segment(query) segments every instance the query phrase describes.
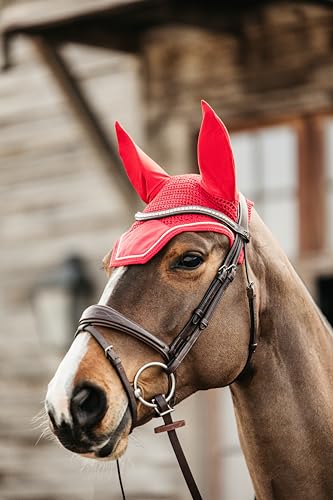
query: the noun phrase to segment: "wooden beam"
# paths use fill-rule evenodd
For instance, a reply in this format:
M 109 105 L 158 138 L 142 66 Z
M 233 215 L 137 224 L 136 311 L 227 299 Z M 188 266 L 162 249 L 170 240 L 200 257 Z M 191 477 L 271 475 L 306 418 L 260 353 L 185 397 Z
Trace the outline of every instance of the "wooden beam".
M 303 118 L 298 128 L 299 140 L 299 226 L 300 256 L 305 256 L 321 252 L 325 249 L 326 237 L 325 231 L 326 225 L 325 194 L 325 178 L 323 121 L 320 116 L 312 115 Z
M 74 115 L 78 120 L 87 138 L 100 159 L 100 163 L 112 181 L 112 184 L 117 186 L 123 194 L 128 204 L 134 204 L 136 200 L 133 189 L 123 169 L 119 158 L 111 142 L 98 117 L 90 105 L 88 100 L 68 66 L 59 51 L 59 47 L 53 44 L 43 37 L 31 37 L 40 56 L 45 63 L 51 70 Z

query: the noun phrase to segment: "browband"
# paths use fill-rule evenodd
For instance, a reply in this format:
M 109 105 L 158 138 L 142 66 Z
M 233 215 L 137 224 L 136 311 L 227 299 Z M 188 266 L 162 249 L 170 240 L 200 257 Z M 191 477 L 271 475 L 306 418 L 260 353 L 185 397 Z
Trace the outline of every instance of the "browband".
M 239 221 L 241 224 L 237 223 L 219 211 L 209 208 L 197 205 L 187 205 L 158 211 L 148 212 L 137 212 L 134 218 L 138 221 L 144 221 L 165 218 L 171 216 L 186 214 L 197 214 L 206 215 L 211 217 L 226 225 L 230 229 L 244 238 L 248 243 L 249 239 L 249 232 L 247 228 L 247 224 L 242 227 L 241 223 L 245 221 Z M 241 202 L 243 196 L 239 192 Z

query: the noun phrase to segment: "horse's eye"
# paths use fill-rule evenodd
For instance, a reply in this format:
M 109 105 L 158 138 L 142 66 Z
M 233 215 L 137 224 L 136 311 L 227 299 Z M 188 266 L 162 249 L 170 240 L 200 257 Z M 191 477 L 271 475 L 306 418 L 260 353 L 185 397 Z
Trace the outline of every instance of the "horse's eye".
M 202 264 L 203 260 L 201 256 L 194 254 L 184 254 L 178 259 L 176 267 L 178 268 L 187 269 L 193 269 L 197 268 Z

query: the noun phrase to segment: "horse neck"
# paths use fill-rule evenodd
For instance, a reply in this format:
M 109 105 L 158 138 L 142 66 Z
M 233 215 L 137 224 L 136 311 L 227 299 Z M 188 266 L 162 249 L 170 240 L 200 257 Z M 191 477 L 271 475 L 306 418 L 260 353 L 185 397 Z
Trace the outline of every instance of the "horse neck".
M 256 223 L 258 245 L 254 244 L 252 259 L 258 259 L 254 267 L 265 284 L 259 288 L 260 302 L 259 323 L 260 341 L 253 359 L 252 376 L 231 386 L 239 433 L 242 446 L 258 498 L 266 500 L 290 498 L 296 499 L 332 498 L 333 482 L 331 471 L 333 464 L 333 383 L 333 339 L 330 328 L 319 312 L 312 299 L 285 256 L 279 249 L 260 221 Z

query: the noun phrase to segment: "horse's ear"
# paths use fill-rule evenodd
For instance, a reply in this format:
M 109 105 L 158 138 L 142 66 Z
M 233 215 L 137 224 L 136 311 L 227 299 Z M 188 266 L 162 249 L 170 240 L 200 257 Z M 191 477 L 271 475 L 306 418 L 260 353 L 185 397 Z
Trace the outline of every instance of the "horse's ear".
M 226 128 L 221 120 L 210 106 L 205 101 L 201 101 L 203 116 L 198 141 L 198 162 L 203 185 L 207 191 L 225 200 L 234 201 L 238 199 L 236 181 L 235 164 L 229 136 Z
M 115 126 L 119 149 L 119 154 L 121 158 L 127 174 L 134 188 L 140 197 L 145 203 L 149 203 L 153 199 L 163 186 L 170 176 L 155 162 L 138 147 L 127 133 L 117 121 Z

